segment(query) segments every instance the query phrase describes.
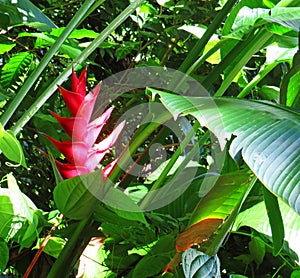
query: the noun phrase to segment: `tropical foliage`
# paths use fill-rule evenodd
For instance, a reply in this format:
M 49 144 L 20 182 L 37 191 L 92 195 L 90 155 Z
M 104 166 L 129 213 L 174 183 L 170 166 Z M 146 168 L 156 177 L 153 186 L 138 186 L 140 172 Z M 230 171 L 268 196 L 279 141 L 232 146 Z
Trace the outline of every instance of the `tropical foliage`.
M 59 1 L 12 1 L 0 0 L 0 154 L 1 170 L 0 205 L 0 272 L 7 277 L 255 277 L 300 277 L 300 215 L 300 75 L 299 58 L 300 0 L 268 0 L 176 1 L 168 0 L 146 1 L 107 1 L 103 0 Z

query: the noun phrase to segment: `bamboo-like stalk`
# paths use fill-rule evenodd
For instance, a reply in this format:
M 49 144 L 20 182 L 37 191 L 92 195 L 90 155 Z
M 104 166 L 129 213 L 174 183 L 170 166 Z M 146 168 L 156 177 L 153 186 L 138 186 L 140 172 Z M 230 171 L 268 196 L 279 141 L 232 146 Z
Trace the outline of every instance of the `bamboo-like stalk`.
M 228 14 L 230 11 L 238 1 L 236 0 L 228 0 L 222 9 L 219 11 L 214 19 L 208 27 L 202 38 L 198 41 L 186 58 L 179 68 L 178 70 L 186 73 L 188 70 L 194 63 L 198 58 L 202 52 L 205 46 L 208 42 L 212 35 L 216 33 L 216 31 L 221 25 L 224 19 Z
M 43 58 L 37 67 L 28 78 L 25 82 L 16 96 L 15 96 L 2 116 L 0 121 L 3 127 L 5 126 L 17 109 L 22 101 L 28 93 L 31 88 L 35 83 L 49 63 L 53 57 L 57 52 L 61 46 L 71 33 L 78 25 L 82 19 L 87 13 L 95 1 L 96 0 L 86 0 L 78 11 L 70 21 L 62 33 L 55 42 Z M 30 114 L 30 110 L 23 115 Z
M 225 93 L 226 90 L 230 85 L 235 77 L 240 71 L 247 63 L 255 53 L 262 49 L 263 47 L 266 43 L 273 35 L 270 31 L 269 33 L 266 29 L 261 29 L 255 34 L 253 36 L 249 45 L 245 45 L 245 47 L 241 46 L 241 47 L 237 53 L 239 53 L 238 57 L 232 62 L 233 60 L 230 61 L 231 65 L 234 64 L 234 67 L 231 66 L 231 69 L 224 80 L 223 80 L 222 84 L 215 94 L 216 97 L 221 96 Z M 237 55 L 233 52 L 232 51 L 230 56 L 235 55 Z
M 61 85 L 71 74 L 72 67 L 76 67 L 86 60 L 94 51 L 121 23 L 125 21 L 136 8 L 144 2 L 144 0 L 137 0 L 132 3 L 118 16 L 104 29 L 78 57 L 74 60 L 73 64 L 68 66 L 49 86 L 36 100 L 28 109 L 11 129 L 15 134 L 19 133 L 24 126 L 33 116 L 41 107 L 52 95 L 57 89 L 57 85 Z

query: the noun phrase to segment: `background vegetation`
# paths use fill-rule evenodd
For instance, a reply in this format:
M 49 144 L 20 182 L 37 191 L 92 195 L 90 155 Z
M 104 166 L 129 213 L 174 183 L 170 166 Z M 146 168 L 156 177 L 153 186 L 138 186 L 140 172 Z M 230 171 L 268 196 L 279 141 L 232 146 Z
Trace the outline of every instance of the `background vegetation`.
M 161 0 L 153 1 L 51 1 L 12 1 L 0 0 L 0 123 L 1 174 L 0 203 L 0 271 L 9 277 L 133 277 L 300 277 L 299 259 L 300 207 L 300 129 L 299 56 L 300 0 L 184 1 Z M 87 86 L 90 91 L 98 82 L 124 70 L 153 66 L 178 70 L 200 82 L 214 99 L 215 107 L 199 92 L 190 93 L 189 82 L 180 78 L 166 81 L 170 90 L 145 87 L 127 91 L 116 98 L 109 94 L 105 96 L 115 108 L 101 135 L 101 140 L 110 134 L 121 116 L 131 109 L 143 104 L 159 103 L 165 109 L 153 115 L 158 117 L 169 111 L 164 122 L 179 114 L 180 135 L 163 125 L 154 126 L 150 123 L 140 126 L 133 115 L 115 146 L 104 158 L 101 165 L 106 166 L 120 155 L 118 151 L 130 147 L 131 160 L 121 153 L 120 163 L 124 169 L 116 168 L 109 178 L 131 198 L 119 200 L 121 204 L 146 206 L 150 202 L 146 195 L 149 191 L 159 188 L 170 181 L 189 184 L 188 189 L 176 200 L 159 209 L 146 212 L 125 212 L 95 201 L 79 179 L 60 180 L 50 162 L 41 152 L 45 151 L 62 160 L 62 154 L 40 133 L 45 133 L 59 140 L 68 138 L 57 121 L 49 114 L 49 110 L 66 117 L 69 112 L 57 88 L 58 84 L 70 90 L 72 66 L 79 74 L 86 65 L 88 72 Z M 217 152 L 217 142 L 223 138 L 215 115 L 220 115 L 227 140 L 223 151 Z M 220 166 L 215 160 L 215 151 L 225 159 Z M 162 145 L 151 154 L 148 150 L 156 144 Z M 206 173 L 218 173 L 217 177 L 204 178 Z M 138 174 L 132 169 L 138 165 L 143 166 Z M 174 93 L 179 82 L 181 90 L 179 95 Z M 92 172 L 85 177 L 90 180 L 94 177 Z M 187 128 L 182 127 L 186 120 L 189 124 Z M 204 125 L 201 117 L 208 119 Z M 87 244 L 89 249 L 82 253 Z

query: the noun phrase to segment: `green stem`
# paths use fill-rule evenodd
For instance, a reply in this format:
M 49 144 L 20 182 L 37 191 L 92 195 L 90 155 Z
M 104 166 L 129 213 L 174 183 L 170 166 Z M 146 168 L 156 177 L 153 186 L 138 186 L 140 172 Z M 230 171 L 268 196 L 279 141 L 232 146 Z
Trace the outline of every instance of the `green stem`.
M 170 160 L 159 177 L 153 185 L 150 190 L 150 191 L 154 191 L 159 189 L 163 184 L 167 175 L 175 163 L 182 152 L 184 148 L 190 141 L 190 140 L 200 126 L 201 125 L 197 122 L 196 122 L 191 130 L 188 134 L 183 141 L 180 146 L 172 156 Z M 199 142 L 193 148 L 188 154 L 177 170 L 177 172 L 181 172 L 179 171 L 184 168 L 188 163 L 194 157 L 196 153 L 204 144 L 210 136 L 210 132 L 208 130 L 201 138 Z M 155 195 L 149 194 L 147 194 L 143 200 L 140 205 L 141 208 L 146 208 L 153 199 Z
M 87 237 L 83 240 L 81 236 L 88 232 L 87 229 L 92 222 L 92 212 L 89 217 L 87 217 L 79 222 L 74 232 L 62 250 L 58 258 L 52 267 L 47 277 L 47 278 L 68 277 L 73 268 L 81 254 L 85 246 L 91 238 Z
M 281 84 L 280 85 L 280 104 L 285 105 L 287 105 L 287 99 L 288 87 L 290 80 L 293 76 L 299 72 L 300 68 L 299 62 L 300 56 L 300 50 L 298 50 L 295 54 L 293 58 L 293 61 L 292 66 L 282 80 Z
M 46 54 L 32 74 L 28 78 L 20 89 L 19 93 L 15 97 L 11 102 L 1 118 L 1 122 L 3 127 L 5 126 L 15 112 L 22 101 L 48 64 L 59 49 L 63 43 L 68 37 L 72 31 L 76 28 L 78 24 L 93 4 L 95 0 L 86 0 L 81 7 L 68 24 L 62 33 L 55 42 Z
M 228 43 L 228 39 L 222 39 L 214 46 L 210 49 L 203 55 L 195 61 L 191 67 L 187 70 L 186 74 L 191 75 L 194 71 L 195 73 L 196 69 L 200 67 L 208 58 L 222 47 Z
M 140 4 L 144 2 L 144 0 L 137 0 L 131 3 L 119 16 L 114 19 L 80 55 L 74 60 L 73 64 L 67 67 L 64 72 L 51 83 L 44 93 L 40 95 L 36 101 L 31 105 L 27 111 L 18 121 L 12 129 L 12 130 L 16 135 L 22 128 L 33 116 L 40 108 L 52 95 L 56 90 L 58 85 L 62 84 L 69 76 L 71 73 L 72 68 L 77 66 L 87 59 L 87 57 L 96 50 L 99 46 L 111 33 L 113 31 L 132 14 Z
M 266 65 L 263 69 L 260 70 L 260 71 L 246 86 L 238 95 L 237 98 L 243 98 L 248 95 L 251 90 L 270 72 L 280 63 L 278 62 L 274 62 L 271 64 Z
M 228 0 L 222 9 L 218 13 L 203 35 L 201 39 L 197 41 L 197 42 L 178 69 L 179 73 L 176 76 L 176 72 L 170 87 L 172 90 L 172 87 L 174 91 L 183 83 L 185 79 L 182 79 L 182 75 L 180 72 L 187 73 L 187 75 L 191 68 L 194 72 L 203 62 L 202 58 L 199 62 L 198 56 L 200 56 L 209 40 L 216 32 L 222 23 L 224 19 L 233 7 L 238 0 Z
M 253 39 L 254 31 L 256 30 L 252 30 L 248 36 L 246 40 L 241 41 L 230 51 L 228 55 L 226 55 L 218 65 L 213 69 L 202 83 L 202 84 L 205 88 L 209 88 L 219 77 L 220 74 L 223 73 L 226 68 L 230 67 L 231 64 L 234 69 L 235 64 L 234 61 L 238 61 L 236 57 L 242 58 L 241 53 L 246 49 L 253 43 Z M 247 60 L 248 61 L 249 57 Z
M 188 70 L 193 64 L 199 56 L 208 42 L 212 35 L 216 33 L 216 31 L 220 26 L 222 23 L 224 19 L 233 7 L 237 1 L 238 0 L 228 0 L 224 6 L 217 14 L 213 21 L 211 23 L 202 37 L 196 44 L 190 52 L 189 54 L 181 65 L 178 70 L 182 72 L 187 72 Z
M 240 71 L 247 63 L 253 55 L 261 49 L 265 44 L 273 35 L 273 34 L 264 29 L 261 29 L 263 30 L 259 30 L 251 39 L 251 42 L 249 42 L 249 45 L 245 45 L 245 48 L 241 48 L 238 56 L 237 57 L 238 58 L 233 61 L 232 59 L 230 62 L 231 65 L 234 64 L 229 71 L 217 92 L 216 92 L 214 96 L 216 97 L 218 96 L 222 96 L 230 85 L 235 77 Z M 232 51 L 230 56 L 234 55 L 236 56 L 236 52 Z
M 250 237 L 255 237 L 256 240 L 262 243 L 270 249 L 272 250 L 273 248 L 274 247 L 270 244 L 269 244 L 261 238 L 257 236 L 252 236 L 254 235 L 245 232 L 237 231 L 232 231 L 233 234 L 235 234 Z M 278 256 L 279 256 L 289 268 L 293 270 L 297 269 L 297 267 L 293 266 L 287 259 L 284 254 L 280 253 Z
M 172 156 L 170 160 L 162 172 L 159 177 L 153 185 L 151 189 L 151 191 L 153 191 L 160 188 L 162 185 L 167 175 L 179 157 L 185 148 L 189 143 L 192 138 L 195 134 L 197 130 L 200 126 L 199 122 L 196 122 L 193 126 L 180 145 Z
M 114 181 L 116 181 L 122 170 L 122 169 L 126 169 L 126 167 L 128 163 L 131 159 L 130 159 L 132 154 L 136 151 L 139 146 L 143 144 L 146 139 L 161 125 L 172 117 L 172 115 L 167 111 L 163 111 L 157 118 L 152 120 L 147 126 L 137 133 L 131 141 L 128 148 L 125 149 L 121 155 L 119 159 L 118 163 L 114 169 L 111 173 L 109 177 L 109 180 Z

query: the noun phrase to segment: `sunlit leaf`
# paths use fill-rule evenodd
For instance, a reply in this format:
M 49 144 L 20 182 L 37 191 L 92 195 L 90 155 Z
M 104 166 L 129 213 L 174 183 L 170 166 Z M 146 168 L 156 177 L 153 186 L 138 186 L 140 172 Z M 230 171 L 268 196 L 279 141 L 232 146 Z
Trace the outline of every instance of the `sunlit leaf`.
M 2 86 L 6 89 L 10 89 L 13 91 L 17 90 L 11 86 L 19 87 L 23 82 L 23 77 L 28 75 L 27 74 L 34 57 L 34 55 L 29 52 L 20 52 L 11 56 L 10 58 L 5 64 L 2 68 L 0 81 Z
M 251 169 L 262 182 L 266 186 L 273 192 L 284 200 L 300 214 L 300 200 L 299 196 L 300 186 L 300 114 L 269 102 L 252 101 L 230 98 L 185 97 L 161 92 L 160 94 L 162 102 L 171 113 L 177 117 L 180 113 L 193 115 L 200 123 L 208 127 L 219 139 L 221 146 L 225 147 L 226 141 L 230 139 L 232 135 L 235 136 L 230 147 L 229 151 L 232 157 L 236 157 L 240 154 Z
M 260 202 L 239 214 L 233 227 L 233 230 L 236 231 L 243 226 L 247 226 L 251 227 L 259 232 L 264 234 L 270 236 L 272 235 L 271 228 L 268 219 L 267 213 L 264 202 Z M 285 203 L 279 199 L 279 205 L 281 212 L 283 220 L 285 231 L 285 240 L 289 243 L 289 247 L 298 254 L 299 259 L 300 257 L 300 247 L 299 243 L 300 233 L 300 216 L 292 209 Z
M 223 223 L 224 221 L 223 219 L 215 218 L 209 218 L 202 220 L 195 224 L 191 226 L 185 231 L 181 233 L 177 239 L 176 244 L 176 248 L 178 252 L 181 252 L 186 250 L 194 245 L 197 245 L 202 243 L 203 242 L 208 240 L 220 227 Z
M 217 252 L 220 242 L 227 233 L 240 207 L 241 203 L 249 189 L 249 174 L 240 172 L 235 172 L 233 173 L 227 174 L 220 176 L 213 188 L 201 200 L 191 216 L 188 228 L 182 233 L 178 237 L 176 241 L 176 248 L 178 252 L 183 251 L 194 245 L 201 245 L 207 241 L 210 240 L 209 254 L 213 254 Z
M 0 149 L 6 157 L 12 161 L 17 163 L 23 166 L 23 167 L 27 167 L 25 157 L 20 143 L 12 132 L 4 130 L 1 124 L 0 125 L 1 132 L 0 141 Z

